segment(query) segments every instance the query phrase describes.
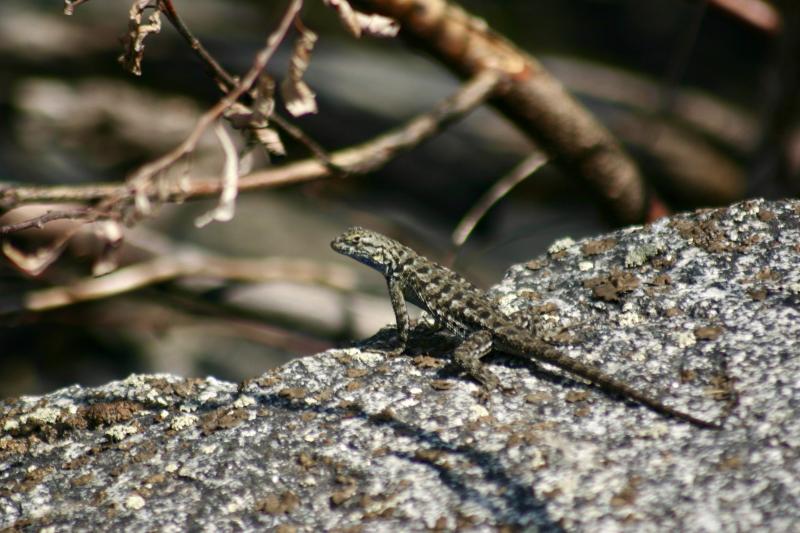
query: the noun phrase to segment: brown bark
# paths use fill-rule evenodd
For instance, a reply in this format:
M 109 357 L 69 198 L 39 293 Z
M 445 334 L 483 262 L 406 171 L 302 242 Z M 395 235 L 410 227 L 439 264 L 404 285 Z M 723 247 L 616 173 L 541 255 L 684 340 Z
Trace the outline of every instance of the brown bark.
M 470 77 L 484 69 L 499 69 L 508 76 L 509 83 L 491 102 L 542 147 L 563 167 L 589 184 L 604 200 L 613 215 L 622 223 L 639 222 L 648 218 L 650 213 L 660 210 L 659 202 L 651 196 L 649 205 L 644 183 L 636 165 L 627 155 L 613 136 L 584 108 L 573 99 L 557 79 L 549 74 L 537 60 L 491 30 L 485 22 L 446 0 L 353 0 L 360 8 L 394 18 L 401 24 L 400 35 L 424 49 L 461 76 Z

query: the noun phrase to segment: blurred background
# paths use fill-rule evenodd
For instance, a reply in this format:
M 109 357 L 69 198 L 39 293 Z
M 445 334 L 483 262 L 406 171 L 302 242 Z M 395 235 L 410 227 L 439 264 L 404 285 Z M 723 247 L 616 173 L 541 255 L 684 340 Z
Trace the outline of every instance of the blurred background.
M 285 361 L 368 336 L 394 320 L 380 275 L 330 251 L 329 241 L 349 225 L 360 224 L 396 236 L 437 261 L 448 261 L 482 287 L 497 283 L 511 263 L 532 260 L 558 238 L 591 236 L 615 227 L 591 193 L 553 164 L 538 170 L 488 211 L 462 248 L 453 247 L 450 234 L 475 201 L 534 149 L 529 139 L 490 107 L 486 106 L 372 174 L 240 193 L 234 220 L 197 229 L 195 219 L 216 205 L 213 199 L 161 206 L 150 218 L 126 230 L 114 253 L 121 270 L 171 257 L 172 274 L 107 297 L 37 309 L 29 302 L 91 278 L 109 229 L 64 220 L 5 239 L 26 254 L 64 244 L 63 254 L 36 275 L 0 257 L 0 397 L 41 393 L 74 383 L 92 386 L 136 372 L 162 372 L 236 380 L 253 377 Z M 800 189 L 800 131 L 797 126 L 800 7 L 799 2 L 651 0 L 509 0 L 502 2 L 471 0 L 460 4 L 538 59 L 626 146 L 650 184 L 674 211 L 729 203 L 749 196 L 795 197 Z M 136 168 L 173 148 L 188 135 L 199 115 L 219 99 L 218 89 L 188 46 L 165 20 L 161 32 L 148 38 L 140 78 L 127 72 L 117 63 L 131 2 L 91 0 L 66 17 L 58 0 L 4 0 L 0 5 L 0 185 L 120 182 Z M 329 151 L 365 141 L 429 109 L 459 88 L 458 78 L 399 39 L 353 38 L 323 2 L 308 0 L 301 17 L 319 36 L 305 79 L 316 93 L 319 112 L 291 120 Z M 188 26 L 227 70 L 243 74 L 285 10 L 285 2 L 197 0 L 174 2 Z M 186 174 L 218 175 L 225 162 L 217 140 L 208 133 L 184 165 Z M 284 135 L 287 156 L 269 158 L 260 152 L 252 164 L 261 167 L 309 157 L 305 148 Z M 290 38 L 267 67 L 281 80 L 292 52 Z M 43 207 L 29 206 L 3 214 L 5 224 L 43 213 Z M 186 265 L 215 265 L 216 276 Z

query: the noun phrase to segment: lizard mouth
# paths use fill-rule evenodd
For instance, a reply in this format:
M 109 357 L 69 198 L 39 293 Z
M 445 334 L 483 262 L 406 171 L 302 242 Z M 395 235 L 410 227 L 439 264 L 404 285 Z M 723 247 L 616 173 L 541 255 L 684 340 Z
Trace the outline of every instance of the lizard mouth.
M 339 253 L 343 253 L 344 255 L 348 249 L 348 247 L 339 237 L 331 242 L 331 248 L 335 251 Z

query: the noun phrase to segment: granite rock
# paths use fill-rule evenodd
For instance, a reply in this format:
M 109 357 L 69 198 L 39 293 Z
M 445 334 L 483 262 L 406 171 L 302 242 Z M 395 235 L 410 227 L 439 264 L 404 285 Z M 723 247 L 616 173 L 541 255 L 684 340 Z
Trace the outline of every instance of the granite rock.
M 723 422 L 723 430 L 702 429 L 662 416 L 562 374 L 558 369 L 495 353 L 488 358 L 493 370 L 510 390 L 485 394 L 476 384 L 454 375 L 446 359 L 453 345 L 441 334 L 418 328 L 407 354 L 388 358 L 381 351 L 394 340 L 390 328 L 357 346 L 304 357 L 242 384 L 162 375 L 136 375 L 95 388 L 69 387 L 44 396 L 5 400 L 0 406 L 0 529 L 53 531 L 73 529 L 147 531 L 272 529 L 282 531 L 498 530 L 587 531 L 789 531 L 800 524 L 800 202 L 750 200 L 725 209 L 697 211 L 583 241 L 561 240 L 540 258 L 511 268 L 502 282 L 490 290 L 507 312 L 524 315 L 564 351 L 701 418 Z

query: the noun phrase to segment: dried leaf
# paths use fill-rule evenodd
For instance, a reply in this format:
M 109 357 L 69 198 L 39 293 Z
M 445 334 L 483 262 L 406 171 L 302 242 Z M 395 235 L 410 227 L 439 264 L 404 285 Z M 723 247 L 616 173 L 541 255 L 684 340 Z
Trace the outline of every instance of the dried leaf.
M 159 33 L 161 29 L 160 13 L 151 0 L 134 0 L 129 13 L 129 23 L 128 32 L 123 39 L 124 51 L 117 60 L 129 71 L 135 75 L 141 75 L 141 64 L 144 52 L 144 40 L 150 33 Z M 147 18 L 147 23 L 143 23 L 144 12 L 149 9 L 154 10 Z
M 396 36 L 400 28 L 399 24 L 393 19 L 376 14 L 368 14 L 357 12 L 356 17 L 362 32 L 375 37 L 392 37 Z
M 256 120 L 256 115 L 251 108 L 241 103 L 236 102 L 225 111 L 224 116 L 229 122 L 234 129 L 249 129 L 253 127 L 253 124 Z
M 324 0 L 324 3 L 337 11 L 343 24 L 347 30 L 356 37 L 360 37 L 361 33 L 361 27 L 356 17 L 356 13 L 355 11 L 346 0 Z
M 308 67 L 312 50 L 317 39 L 316 34 L 306 28 L 303 28 L 296 42 L 288 71 L 288 75 L 281 85 L 281 90 L 287 110 L 295 117 L 311 113 L 317 113 L 315 94 L 305 82 L 303 76 Z
M 303 80 L 292 80 L 288 78 L 281 84 L 282 95 L 285 101 L 285 107 L 294 117 L 317 112 L 316 102 L 314 93 Z
M 275 84 L 274 80 L 269 76 L 262 73 L 254 90 L 254 109 L 266 120 L 271 116 L 274 110 L 275 104 L 274 96 Z
M 246 105 L 239 103 L 235 103 L 225 112 L 224 116 L 235 129 L 244 130 L 247 139 L 248 147 L 257 143 L 262 144 L 269 153 L 276 155 L 285 155 L 285 148 L 277 132 L 268 127 L 268 121 L 261 111 L 255 111 Z M 244 173 L 240 167 L 240 174 Z
M 358 38 L 364 33 L 375 36 L 382 37 L 393 37 L 399 32 L 399 24 L 393 19 L 375 14 L 368 14 L 360 12 L 352 8 L 346 0 L 324 0 L 324 3 L 338 12 L 341 20 L 346 29 L 353 35 Z
M 252 130 L 257 140 L 267 149 L 269 153 L 276 155 L 285 155 L 286 153 L 284 146 L 277 131 L 267 127 L 257 128 Z
M 239 160 L 235 144 L 225 128 L 218 122 L 215 126 L 214 131 L 218 138 L 225 154 L 225 161 L 220 199 L 217 207 L 195 219 L 195 227 L 203 227 L 215 220 L 222 222 L 230 221 L 235 213 L 235 201 L 238 194 Z

